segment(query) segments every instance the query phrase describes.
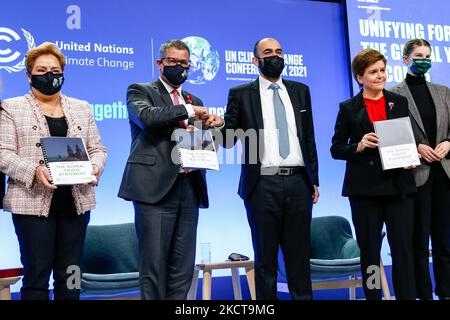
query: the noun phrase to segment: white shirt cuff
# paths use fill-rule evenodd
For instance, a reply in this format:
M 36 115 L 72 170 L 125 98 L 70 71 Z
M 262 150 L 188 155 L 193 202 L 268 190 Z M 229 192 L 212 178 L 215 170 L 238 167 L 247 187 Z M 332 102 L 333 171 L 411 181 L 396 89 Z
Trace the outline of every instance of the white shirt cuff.
M 195 113 L 192 105 L 190 104 L 186 104 L 184 105 L 188 113 L 188 118 L 191 118 L 195 116 Z
M 218 130 L 222 130 L 225 126 L 225 121 L 221 126 L 213 127 Z

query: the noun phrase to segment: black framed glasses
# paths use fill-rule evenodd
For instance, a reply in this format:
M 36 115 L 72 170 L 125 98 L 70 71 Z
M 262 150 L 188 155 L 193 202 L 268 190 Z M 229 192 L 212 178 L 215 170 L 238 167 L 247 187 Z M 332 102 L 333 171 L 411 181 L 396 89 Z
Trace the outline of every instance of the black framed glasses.
M 191 62 L 190 60 L 180 60 L 175 58 L 169 57 L 164 57 L 166 58 L 161 58 L 161 60 L 165 60 L 167 65 L 170 66 L 175 66 L 179 64 L 180 65 L 186 68 L 190 66 Z

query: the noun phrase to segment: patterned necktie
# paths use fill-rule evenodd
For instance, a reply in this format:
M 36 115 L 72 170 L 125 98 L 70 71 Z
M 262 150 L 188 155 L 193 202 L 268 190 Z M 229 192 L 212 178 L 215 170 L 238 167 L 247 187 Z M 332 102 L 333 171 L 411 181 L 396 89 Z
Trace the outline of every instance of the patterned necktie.
M 287 119 L 284 105 L 279 94 L 278 89 L 281 87 L 276 83 L 272 83 L 269 88 L 273 90 L 273 101 L 275 114 L 276 124 L 278 130 L 279 146 L 279 152 L 281 157 L 285 158 L 290 154 L 290 150 Z
M 180 105 L 179 98 L 178 99 L 179 94 L 177 90 L 175 88 L 172 92 L 173 97 L 174 105 Z M 186 128 L 185 122 L 186 121 L 182 120 L 180 121 L 179 122 L 179 127 L 182 128 Z

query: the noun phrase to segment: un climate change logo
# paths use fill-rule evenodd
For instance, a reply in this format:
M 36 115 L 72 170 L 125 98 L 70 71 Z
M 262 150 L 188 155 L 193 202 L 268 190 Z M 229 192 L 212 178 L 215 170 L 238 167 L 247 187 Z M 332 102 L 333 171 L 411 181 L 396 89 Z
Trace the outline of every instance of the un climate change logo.
M 191 52 L 191 66 L 189 70 L 189 75 L 188 82 L 194 84 L 203 84 L 212 80 L 216 76 L 219 69 L 220 63 L 218 52 L 214 50 L 206 39 L 200 37 L 194 36 L 189 36 L 181 40 L 186 43 L 189 48 Z
M 8 73 L 19 72 L 26 68 L 25 63 L 25 57 L 16 62 L 19 57 L 21 56 L 21 52 L 11 50 L 11 47 L 17 47 L 10 42 L 22 40 L 18 33 L 11 29 L 4 27 L 0 27 L 0 70 L 5 69 Z M 25 39 L 28 49 L 29 50 L 35 47 L 35 42 L 33 36 L 25 29 L 21 28 L 22 33 Z M 6 41 L 10 48 L 2 49 L 6 46 L 1 43 Z

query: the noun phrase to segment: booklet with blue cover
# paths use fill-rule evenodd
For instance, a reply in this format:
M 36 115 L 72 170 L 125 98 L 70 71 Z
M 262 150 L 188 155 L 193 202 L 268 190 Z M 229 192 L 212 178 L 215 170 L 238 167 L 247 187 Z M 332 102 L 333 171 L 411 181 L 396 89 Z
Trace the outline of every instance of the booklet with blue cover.
M 83 139 L 78 137 L 47 137 L 45 138 L 41 138 L 41 145 L 46 165 L 49 170 L 54 185 L 71 185 L 88 183 L 96 179 L 92 174 L 93 168 Z

